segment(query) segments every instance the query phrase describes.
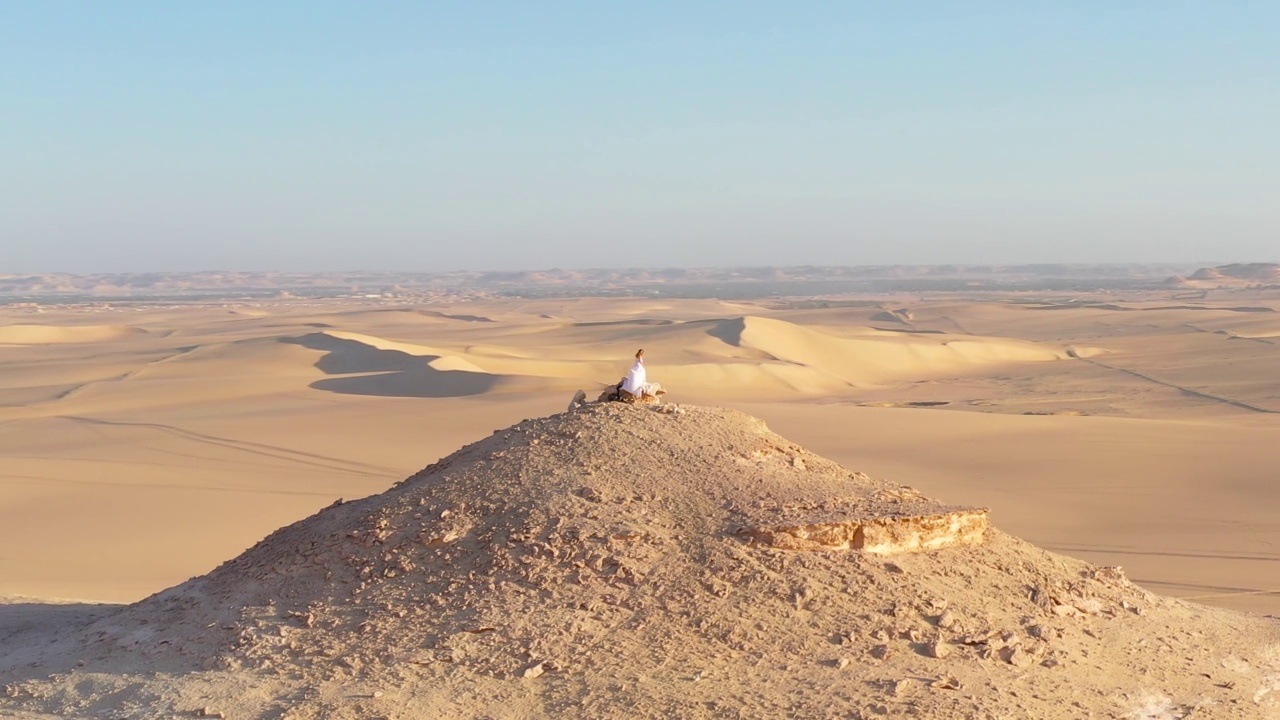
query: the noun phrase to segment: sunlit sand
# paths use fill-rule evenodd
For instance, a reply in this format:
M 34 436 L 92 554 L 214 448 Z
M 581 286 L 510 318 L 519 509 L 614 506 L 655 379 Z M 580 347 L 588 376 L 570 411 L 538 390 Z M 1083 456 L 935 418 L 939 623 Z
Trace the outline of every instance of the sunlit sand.
M 288 305 L 46 312 L 38 317 L 10 309 L 0 330 L 0 456 L 0 544 L 0 594 L 129 602 L 206 570 L 274 529 L 335 500 L 373 494 L 462 444 L 517 420 L 559 411 L 579 387 L 594 393 L 623 374 L 636 347 L 647 348 L 651 375 L 672 391 L 667 400 L 743 408 L 791 437 L 854 469 L 920 488 L 947 501 L 989 506 L 998 525 L 1044 547 L 1103 564 L 1118 564 L 1151 589 L 1220 606 L 1280 612 L 1280 581 L 1265 571 L 1275 560 L 1280 524 L 1275 518 L 1280 392 L 1274 381 L 1280 314 L 1147 300 L 1096 307 L 992 300 L 916 302 L 793 310 L 782 302 L 603 300 L 494 301 L 431 309 Z

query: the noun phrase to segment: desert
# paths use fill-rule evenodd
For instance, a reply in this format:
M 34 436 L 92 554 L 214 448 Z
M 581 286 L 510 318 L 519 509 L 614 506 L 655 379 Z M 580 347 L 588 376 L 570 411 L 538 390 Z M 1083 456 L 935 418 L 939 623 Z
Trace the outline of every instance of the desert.
M 1275 202 L 1280 156 L 1280 3 L 35 3 L 0 9 L 0 485 L 0 720 L 722 720 L 1280 720 L 1280 205 Z
M 1231 267 L 1173 282 L 1072 291 L 997 287 L 797 294 L 692 292 L 604 291 L 374 293 L 166 299 L 20 300 L 0 309 L 0 685 L 0 713 L 16 717 L 614 717 L 625 706 L 637 717 L 1267 717 L 1280 711 L 1280 574 L 1276 574 L 1280 294 L 1255 280 L 1205 286 Z M 658 407 L 568 402 L 618 381 L 638 347 L 669 393 Z

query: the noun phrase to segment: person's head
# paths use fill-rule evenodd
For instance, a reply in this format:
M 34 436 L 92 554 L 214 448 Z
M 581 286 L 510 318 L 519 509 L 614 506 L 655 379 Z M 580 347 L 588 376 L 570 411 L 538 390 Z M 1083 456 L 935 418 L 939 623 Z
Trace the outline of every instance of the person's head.
M 642 360 L 644 355 L 644 349 L 640 349 L 636 352 L 635 356 L 637 360 Z

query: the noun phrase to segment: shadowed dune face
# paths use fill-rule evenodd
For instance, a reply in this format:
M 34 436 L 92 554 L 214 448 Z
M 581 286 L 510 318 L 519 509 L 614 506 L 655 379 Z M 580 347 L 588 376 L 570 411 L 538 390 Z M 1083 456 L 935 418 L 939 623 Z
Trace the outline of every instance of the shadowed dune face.
M 425 366 L 412 370 L 355 377 L 338 378 L 316 381 L 309 386 L 315 389 L 342 394 L 387 397 L 414 398 L 452 398 L 479 395 L 489 392 L 498 386 L 498 378 L 494 376 L 463 371 L 441 371 Z
M 676 323 L 671 320 L 652 318 L 586 322 L 574 323 L 575 327 L 590 328 L 609 328 L 639 326 L 640 327 L 654 327 L 669 326 Z
M 343 338 L 320 332 L 297 337 L 280 338 L 280 342 L 298 345 L 327 353 L 314 363 L 318 370 L 331 375 L 359 375 L 355 377 L 324 379 L 311 383 L 311 388 L 340 394 L 408 398 L 447 398 L 479 395 L 494 390 L 501 378 L 487 373 L 435 368 L 431 364 L 443 357 L 436 355 L 413 355 L 399 349 L 381 349 L 357 340 Z
M 746 317 L 717 321 L 711 328 L 707 330 L 707 334 L 729 345 L 740 347 L 742 343 L 742 335 L 746 328 Z
M 358 341 L 335 337 L 322 332 L 296 337 L 281 337 L 279 342 L 298 345 L 326 353 L 315 362 L 316 368 L 327 374 L 359 374 L 381 372 L 401 372 L 417 368 L 428 362 L 432 358 L 411 355 L 399 350 L 387 350 L 379 349 Z
M 482 315 L 464 314 L 454 314 L 432 311 L 422 311 L 421 314 L 426 317 L 431 317 L 465 322 L 488 323 L 496 322 L 491 318 Z

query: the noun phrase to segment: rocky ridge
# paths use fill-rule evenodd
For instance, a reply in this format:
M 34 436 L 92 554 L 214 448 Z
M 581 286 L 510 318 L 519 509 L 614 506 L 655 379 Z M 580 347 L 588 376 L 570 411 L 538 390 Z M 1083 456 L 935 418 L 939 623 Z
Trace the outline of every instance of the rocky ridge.
M 983 509 L 945 505 L 906 488 L 842 468 L 772 433 L 756 418 L 714 408 L 623 405 L 614 402 L 522 422 L 456 452 L 379 495 L 335 505 L 272 534 L 245 553 L 202 576 L 77 628 L 8 648 L 0 664 L 0 709 L 30 719 L 73 712 L 104 717 L 218 716 L 259 718 L 478 717 L 677 717 L 1187 717 L 1262 717 L 1280 710 L 1280 626 L 1274 621 L 1157 597 L 1130 582 L 1119 568 L 1101 568 L 1048 553 L 987 526 Z M 951 543 L 867 547 L 851 530 L 834 543 L 813 528 L 956 523 Z

